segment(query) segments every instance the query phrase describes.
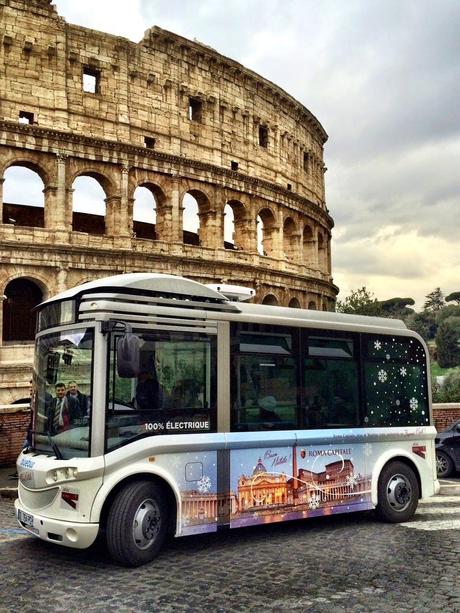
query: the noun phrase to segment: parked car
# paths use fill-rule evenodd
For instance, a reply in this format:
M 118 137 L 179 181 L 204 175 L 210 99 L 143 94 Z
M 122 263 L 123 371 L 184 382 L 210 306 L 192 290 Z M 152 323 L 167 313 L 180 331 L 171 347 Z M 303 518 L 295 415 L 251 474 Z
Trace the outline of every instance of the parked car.
M 438 433 L 435 441 L 436 449 L 437 476 L 442 479 L 451 475 L 456 471 L 460 471 L 460 420 L 455 422 L 445 430 Z

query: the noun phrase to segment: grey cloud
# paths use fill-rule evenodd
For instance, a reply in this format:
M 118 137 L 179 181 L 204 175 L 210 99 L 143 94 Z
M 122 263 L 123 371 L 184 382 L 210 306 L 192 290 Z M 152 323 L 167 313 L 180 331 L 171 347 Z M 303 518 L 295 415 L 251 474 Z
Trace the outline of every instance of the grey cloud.
M 365 249 L 361 243 L 354 245 L 342 245 L 340 241 L 336 244 L 333 256 L 335 272 L 346 272 L 350 273 L 358 271 L 364 276 L 372 275 L 373 276 L 395 277 L 403 279 L 422 279 L 426 272 L 424 266 L 415 259 L 408 256 L 406 259 L 401 260 L 401 258 L 393 256 L 390 250 L 384 258 L 375 251 L 373 252 L 370 244 Z

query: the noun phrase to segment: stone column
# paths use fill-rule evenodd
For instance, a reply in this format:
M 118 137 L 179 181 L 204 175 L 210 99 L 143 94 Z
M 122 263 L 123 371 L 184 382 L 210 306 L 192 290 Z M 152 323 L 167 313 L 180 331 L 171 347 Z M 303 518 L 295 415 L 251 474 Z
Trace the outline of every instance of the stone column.
M 235 245 L 240 249 L 252 253 L 257 253 L 257 225 L 256 218 L 253 218 L 250 214 L 245 217 L 234 221 L 234 239 Z
M 54 185 L 48 185 L 43 189 L 44 197 L 44 227 L 48 229 L 58 230 L 58 229 L 62 230 L 64 228 L 63 219 L 61 219 L 61 211 L 58 210 L 58 188 Z
M 269 227 L 265 227 L 264 237 L 263 242 L 264 253 L 270 257 L 279 258 L 283 259 L 284 255 L 283 250 L 283 229 L 280 225 L 274 224 Z
M 58 271 L 56 281 L 56 292 L 59 293 L 66 290 L 67 288 L 67 281 L 68 267 L 63 266 L 58 269 Z
M 57 189 L 55 206 L 56 204 L 56 229 L 70 231 L 72 226 L 72 221 L 69 225 L 69 217 L 67 209 L 68 203 L 66 196 L 66 165 L 68 157 L 67 155 L 58 153 L 56 156 L 57 160 Z
M 172 177 L 170 184 L 170 203 L 165 206 L 162 233 L 163 233 L 162 240 L 166 240 L 174 242 L 183 242 L 183 208 L 182 203 L 180 200 L 180 177 L 178 175 Z
M 65 225 L 71 232 L 74 228 L 73 227 L 73 194 L 75 190 L 72 188 L 67 188 L 64 195 L 65 199 Z
M 3 189 L 4 181 L 5 181 L 4 177 L 0 177 L 0 224 L 3 224 Z
M 129 195 L 129 166 L 123 165 L 121 168 L 121 196 L 119 200 L 118 223 L 118 227 L 114 229 L 119 231 L 115 232 L 119 236 L 126 237 L 131 236 L 132 232 L 131 227 L 132 229 L 132 205 L 131 208 L 131 214 L 130 216 Z
M 203 212 L 199 212 L 198 215 L 200 222 L 199 232 L 200 246 L 215 249 L 223 246 L 223 241 L 221 240 L 222 232 L 221 216 L 217 216 L 217 210 L 214 209 Z

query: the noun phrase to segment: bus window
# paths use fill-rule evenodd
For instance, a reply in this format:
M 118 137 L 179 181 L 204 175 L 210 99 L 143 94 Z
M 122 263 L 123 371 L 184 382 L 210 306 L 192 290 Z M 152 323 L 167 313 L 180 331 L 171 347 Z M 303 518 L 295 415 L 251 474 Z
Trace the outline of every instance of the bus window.
M 297 389 L 295 360 L 292 354 L 292 339 L 290 333 L 272 333 L 268 327 L 266 332 L 241 332 L 232 357 L 232 431 L 247 431 L 292 429 L 297 427 Z
M 429 413 L 426 380 L 426 356 L 423 348 L 417 339 L 406 337 L 367 335 L 364 339 L 364 368 L 367 420 L 368 426 L 413 426 L 429 424 Z
M 304 361 L 304 395 L 305 425 L 309 428 L 353 427 L 359 425 L 359 391 L 358 364 L 355 354 L 355 342 L 353 338 L 309 336 L 306 342 L 306 353 Z
M 119 336 L 114 334 L 111 344 L 110 365 L 110 379 L 107 423 L 107 445 L 109 449 L 122 445 L 139 436 L 158 434 L 178 434 L 194 432 L 211 432 L 216 430 L 216 361 L 215 338 L 202 334 L 175 332 L 155 332 L 138 333 L 140 344 L 140 360 L 139 371 L 136 377 L 122 377 L 118 374 L 116 366 L 116 346 Z

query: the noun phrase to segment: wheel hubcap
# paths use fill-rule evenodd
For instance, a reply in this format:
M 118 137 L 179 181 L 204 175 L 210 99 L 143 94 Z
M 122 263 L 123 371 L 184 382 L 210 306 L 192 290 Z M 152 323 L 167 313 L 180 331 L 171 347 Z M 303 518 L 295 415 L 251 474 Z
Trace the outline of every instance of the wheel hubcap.
M 446 459 L 442 456 L 438 455 L 436 459 L 437 465 L 437 470 L 438 474 L 440 474 L 444 473 L 447 469 L 447 463 Z
M 147 499 L 140 504 L 134 516 L 133 525 L 133 535 L 134 541 L 138 548 L 143 550 L 148 548 L 154 541 L 159 532 L 161 519 L 160 515 L 160 511 L 155 501 L 151 499 Z
M 399 474 L 391 477 L 388 483 L 387 490 L 387 498 L 390 505 L 395 511 L 402 511 L 407 508 L 411 501 L 412 495 L 412 491 L 410 483 L 405 476 Z

